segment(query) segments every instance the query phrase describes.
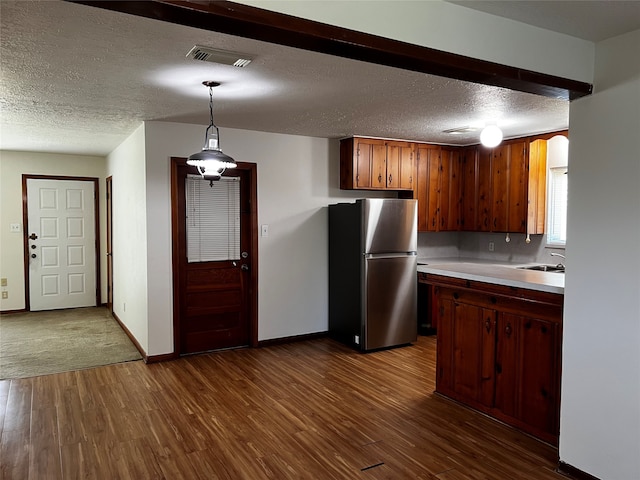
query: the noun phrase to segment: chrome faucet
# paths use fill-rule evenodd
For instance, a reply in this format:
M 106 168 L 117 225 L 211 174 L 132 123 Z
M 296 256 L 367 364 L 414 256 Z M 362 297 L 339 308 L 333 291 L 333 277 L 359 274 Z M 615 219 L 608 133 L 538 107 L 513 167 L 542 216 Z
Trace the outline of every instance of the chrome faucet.
M 566 259 L 565 255 L 559 253 L 553 252 L 551 252 L 550 255 L 551 256 L 561 257 L 562 259 Z M 562 263 L 560 263 L 556 265 L 559 268 L 565 269 L 565 265 Z

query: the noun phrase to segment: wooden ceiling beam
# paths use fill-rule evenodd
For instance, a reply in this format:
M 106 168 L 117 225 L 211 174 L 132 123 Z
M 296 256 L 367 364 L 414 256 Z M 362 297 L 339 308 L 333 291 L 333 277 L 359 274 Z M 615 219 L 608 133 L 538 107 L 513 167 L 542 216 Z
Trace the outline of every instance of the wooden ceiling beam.
M 191 1 L 177 0 L 119 1 L 65 0 L 68 1 L 201 29 L 288 46 L 331 55 L 465 81 L 567 100 L 572 100 L 592 94 L 592 84 L 477 59 L 305 19 L 228 1 Z

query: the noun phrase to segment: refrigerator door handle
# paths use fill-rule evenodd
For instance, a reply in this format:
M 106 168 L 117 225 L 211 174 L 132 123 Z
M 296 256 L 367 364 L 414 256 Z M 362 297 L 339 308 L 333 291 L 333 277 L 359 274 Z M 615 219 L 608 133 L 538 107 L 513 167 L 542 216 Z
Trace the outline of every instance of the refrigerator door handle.
M 417 252 L 405 252 L 383 253 L 378 253 L 374 254 L 368 253 L 363 253 L 364 258 L 367 259 L 393 258 L 402 257 L 413 257 L 417 256 Z

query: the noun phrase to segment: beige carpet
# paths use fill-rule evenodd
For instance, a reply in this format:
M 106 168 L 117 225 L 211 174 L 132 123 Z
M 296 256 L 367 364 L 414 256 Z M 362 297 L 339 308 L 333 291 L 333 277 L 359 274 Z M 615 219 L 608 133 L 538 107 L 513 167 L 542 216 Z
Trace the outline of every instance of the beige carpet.
M 116 321 L 104 306 L 75 309 L 20 313 L 0 316 L 0 379 L 31 377 L 141 359 L 141 355 Z

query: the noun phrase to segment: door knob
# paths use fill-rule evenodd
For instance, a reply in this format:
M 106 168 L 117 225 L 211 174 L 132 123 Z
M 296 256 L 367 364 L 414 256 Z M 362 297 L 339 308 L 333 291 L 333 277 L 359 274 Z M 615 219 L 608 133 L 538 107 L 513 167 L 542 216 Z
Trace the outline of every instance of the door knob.
M 32 233 L 29 237 L 29 239 L 34 240 L 35 240 L 39 237 L 34 233 Z
M 31 253 L 31 258 L 36 258 L 37 256 L 34 252 L 32 255 Z
M 248 271 L 249 270 L 249 266 L 246 264 L 242 264 L 241 266 L 241 270 L 246 271 Z

